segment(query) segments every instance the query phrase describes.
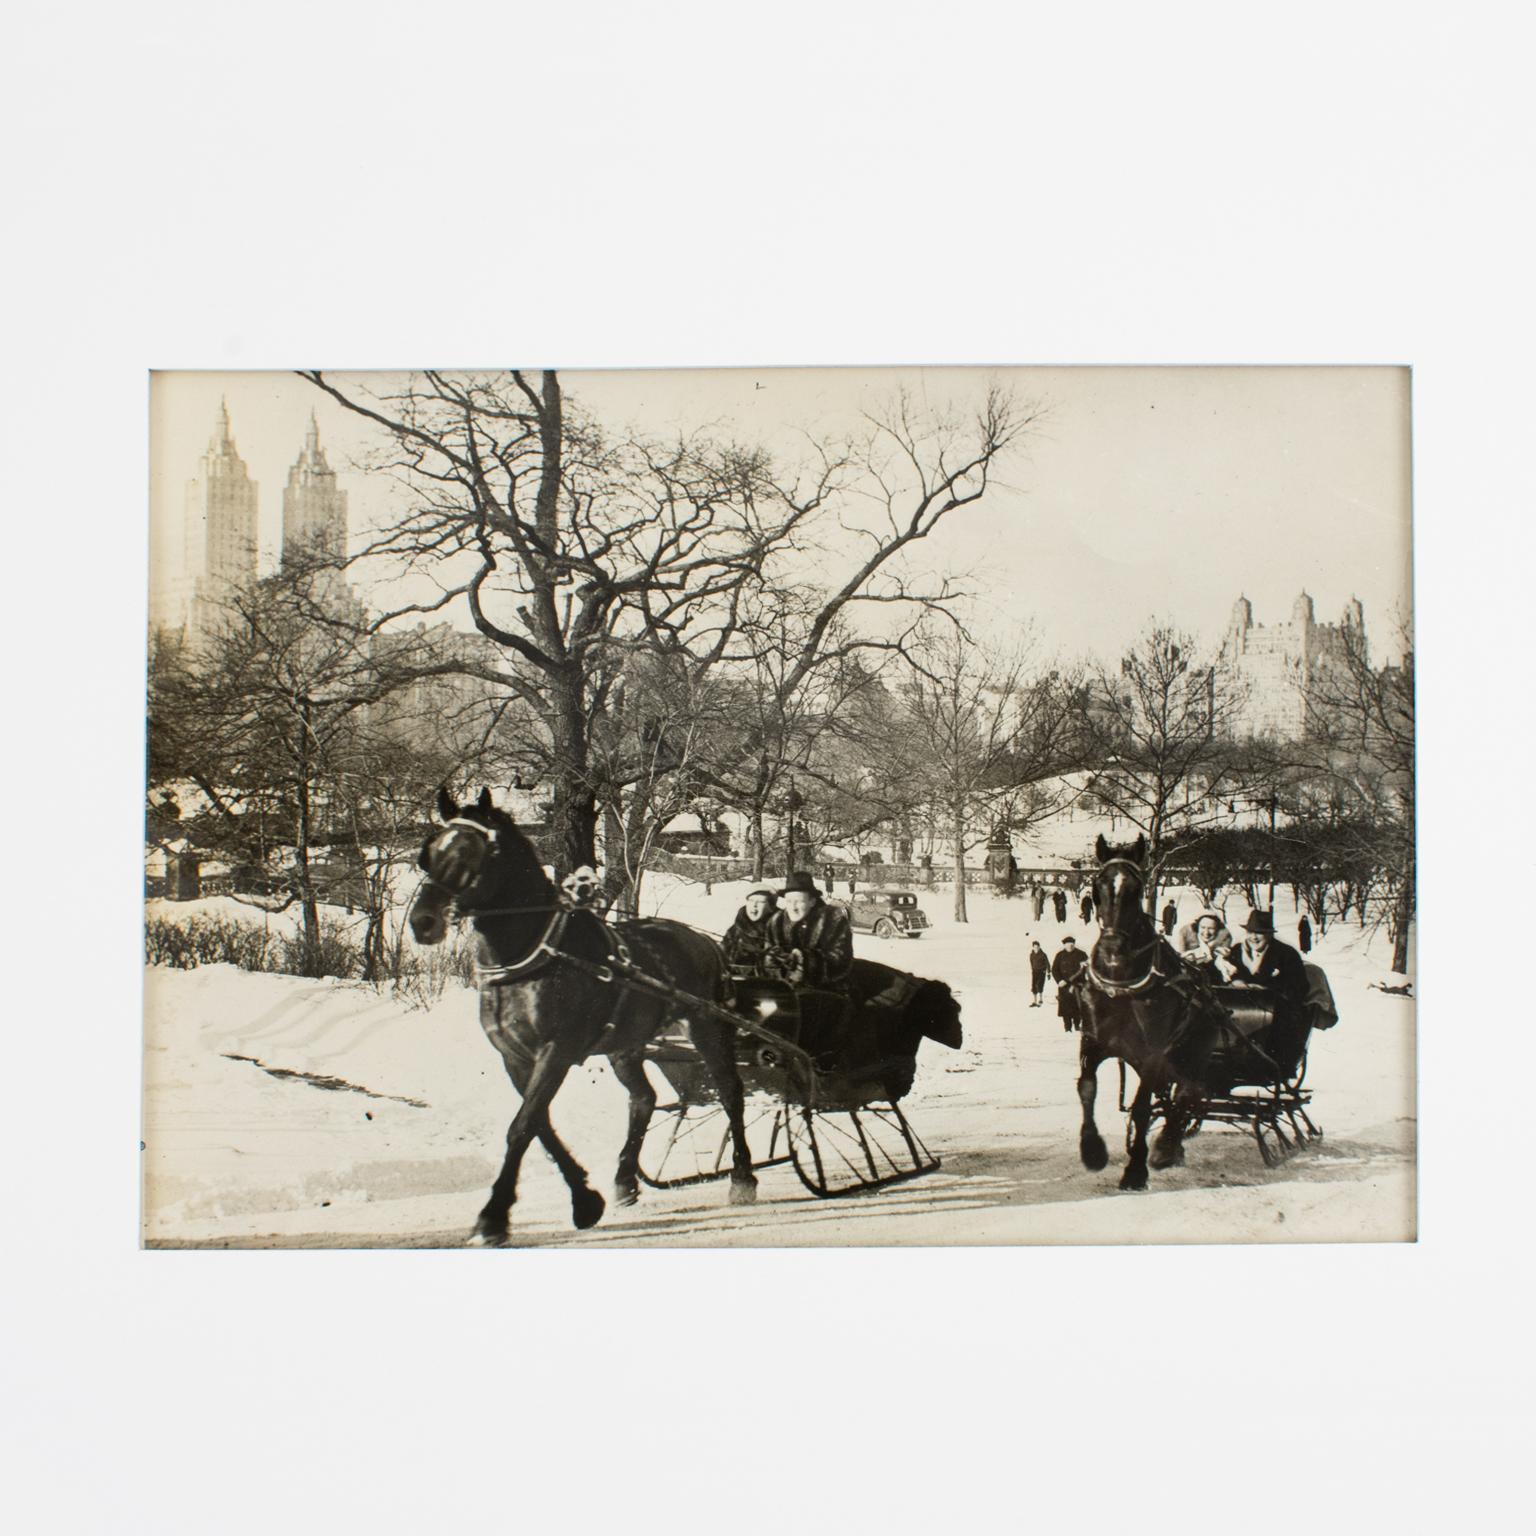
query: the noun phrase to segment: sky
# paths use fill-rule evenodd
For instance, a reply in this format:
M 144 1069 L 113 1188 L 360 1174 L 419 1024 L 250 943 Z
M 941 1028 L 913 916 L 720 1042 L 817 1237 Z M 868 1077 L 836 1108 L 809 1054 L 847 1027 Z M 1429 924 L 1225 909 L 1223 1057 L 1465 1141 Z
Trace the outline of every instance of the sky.
M 971 615 L 979 632 L 1004 637 L 1026 624 L 1046 651 L 1062 657 L 1118 654 L 1151 617 L 1215 640 L 1240 594 L 1251 599 L 1257 624 L 1285 620 L 1301 590 L 1313 596 L 1319 621 L 1335 622 L 1348 599 L 1360 598 L 1376 655 L 1392 653 L 1398 614 L 1411 608 L 1409 374 L 1398 368 L 1144 368 L 692 370 L 562 374 L 566 392 L 608 425 L 662 433 L 700 425 L 765 445 L 785 463 L 804 455 L 806 437 L 848 434 L 901 388 L 938 409 L 964 410 L 999 383 L 1039 418 L 1005 463 L 983 502 L 953 515 L 917 554 L 913 570 L 959 574 L 976 599 Z M 184 488 L 208 442 L 221 398 L 228 402 L 233 438 L 259 488 L 261 539 L 268 564 L 276 557 L 283 487 L 313 410 L 332 466 L 340 472 L 355 534 L 386 510 L 388 493 L 378 479 L 349 468 L 368 449 L 367 427 L 294 374 L 157 372 L 152 389 L 151 512 L 153 570 L 174 572 Z

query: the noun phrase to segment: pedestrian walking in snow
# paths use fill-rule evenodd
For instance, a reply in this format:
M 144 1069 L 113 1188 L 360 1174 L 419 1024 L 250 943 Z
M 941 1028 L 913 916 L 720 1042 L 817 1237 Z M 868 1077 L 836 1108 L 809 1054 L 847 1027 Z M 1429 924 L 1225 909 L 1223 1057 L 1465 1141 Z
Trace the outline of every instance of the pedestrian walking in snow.
M 1170 899 L 1162 910 L 1162 928 L 1165 936 L 1172 936 L 1177 920 L 1177 905 Z
M 1085 892 L 1082 896 L 1080 903 L 1080 913 L 1081 921 L 1086 925 L 1092 921 L 1094 909 L 1091 893 Z
M 1075 939 L 1067 935 L 1062 942 L 1063 947 L 1052 960 L 1051 972 L 1057 984 L 1057 996 L 1058 1012 L 1066 1032 L 1081 1028 L 1081 1010 L 1078 989 L 1074 983 L 1086 960 L 1086 956 L 1075 948 Z
M 1057 923 L 1064 923 L 1067 919 L 1067 900 L 1064 890 L 1058 889 L 1053 893 L 1053 902 Z
M 1031 974 L 1031 987 L 1032 999 L 1029 1007 L 1040 1007 L 1043 1003 L 1043 995 L 1046 978 L 1050 968 L 1050 962 L 1039 942 L 1033 941 L 1028 956 Z
M 1308 917 L 1304 912 L 1300 917 L 1298 924 L 1298 940 L 1300 952 L 1305 955 L 1310 952 L 1312 941 L 1312 928 Z
M 1045 894 L 1041 885 L 1037 882 L 1032 885 L 1031 890 L 1034 918 L 1037 923 L 1043 920 L 1045 901 Z

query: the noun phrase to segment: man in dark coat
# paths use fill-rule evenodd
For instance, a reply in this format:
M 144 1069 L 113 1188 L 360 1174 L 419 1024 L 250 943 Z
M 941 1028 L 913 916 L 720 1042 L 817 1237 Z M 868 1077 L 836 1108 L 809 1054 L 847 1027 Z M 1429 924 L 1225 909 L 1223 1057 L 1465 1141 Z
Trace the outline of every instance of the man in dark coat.
M 1031 893 L 1034 917 L 1037 923 L 1043 919 L 1045 903 L 1045 893 L 1042 887 L 1037 882 L 1033 884 Z
M 769 920 L 770 938 L 775 947 L 800 956 L 787 978 L 794 984 L 840 993 L 846 992 L 853 959 L 852 933 L 848 915 L 844 907 L 827 904 L 822 898 L 809 872 L 791 873 L 781 894 L 782 906 Z
M 1067 900 L 1065 892 L 1058 888 L 1053 894 L 1053 902 L 1057 923 L 1065 923 L 1067 915 Z
M 1172 936 L 1177 920 L 1178 913 L 1176 904 L 1170 899 L 1165 905 L 1161 915 L 1163 932 L 1165 936 Z
M 1092 921 L 1094 909 L 1093 899 L 1091 893 L 1085 891 L 1081 897 L 1080 906 L 1080 919 L 1086 925 Z
M 1065 936 L 1061 947 L 1051 963 L 1051 973 L 1057 984 L 1058 1012 L 1063 1021 L 1063 1030 L 1069 1032 L 1075 1028 L 1081 1029 L 1081 1011 L 1078 990 L 1074 983 L 1086 961 L 1086 955 L 1075 948 L 1075 939 L 1071 936 Z
M 802 1026 L 800 1043 L 826 1064 L 854 1070 L 873 1054 L 873 1032 L 862 1027 L 862 1012 L 850 1008 L 848 993 L 853 961 L 852 930 L 846 909 L 823 901 L 809 872 L 791 873 L 781 894 L 781 907 L 769 921 L 770 947 L 789 956 L 782 976 L 798 991 Z
M 1235 969 L 1234 982 L 1265 988 L 1277 1002 L 1274 1021 L 1257 1041 L 1288 1078 L 1299 1063 L 1310 1025 L 1308 1001 L 1311 986 L 1298 950 L 1274 938 L 1273 919 L 1268 911 L 1254 910 L 1246 921 L 1244 942 L 1230 952 L 1229 958 Z
M 1050 968 L 1050 962 L 1038 941 L 1033 941 L 1028 956 L 1031 974 L 1031 987 L 1032 999 L 1029 1007 L 1038 1007 L 1042 1005 L 1045 982 Z
M 1312 928 L 1308 917 L 1304 912 L 1300 917 L 1298 924 L 1298 937 L 1300 953 L 1304 955 L 1310 952 L 1312 940 Z
M 733 923 L 722 939 L 722 948 L 732 970 L 751 976 L 764 975 L 764 960 L 770 944 L 770 926 L 777 902 L 776 894 L 769 887 L 761 886 L 749 892 Z

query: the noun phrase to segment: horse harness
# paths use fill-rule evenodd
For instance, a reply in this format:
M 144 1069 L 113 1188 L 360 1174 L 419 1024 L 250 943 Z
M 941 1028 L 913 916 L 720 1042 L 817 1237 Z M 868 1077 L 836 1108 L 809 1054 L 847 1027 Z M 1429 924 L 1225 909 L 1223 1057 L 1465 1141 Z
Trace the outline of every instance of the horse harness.
M 604 985 L 616 985 L 621 992 L 637 992 L 668 1001 L 697 1003 L 705 1000 L 691 998 L 661 981 L 637 965 L 623 936 L 599 915 L 560 892 L 552 903 L 502 908 L 466 907 L 457 895 L 454 902 L 461 916 L 476 918 L 550 912 L 550 919 L 536 943 L 524 958 L 507 964 L 485 966 L 476 961 L 474 974 L 478 987 L 496 987 L 521 984 L 558 965 L 572 969 Z M 572 952 L 561 943 L 574 916 L 584 911 L 595 921 L 608 953 L 602 963 Z M 494 848 L 497 831 L 467 817 L 455 817 L 446 824 L 472 830 L 483 837 Z M 610 1019 L 591 1054 L 602 1054 L 602 1043 L 617 1027 L 617 1008 L 614 1019 Z M 425 877 L 428 884 L 438 884 L 428 872 Z
M 1223 1006 L 1205 979 L 1178 962 L 1171 972 L 1158 965 L 1164 951 L 1174 953 L 1154 927 L 1150 941 L 1130 951 L 1132 962 L 1139 965 L 1141 956 L 1147 956 L 1147 971 L 1128 982 L 1104 976 L 1095 963 L 1096 944 L 1090 951 L 1084 968 L 1073 981 L 1080 990 L 1090 985 L 1108 997 L 1135 999 L 1164 985 L 1172 986 L 1186 1004 L 1183 1019 L 1168 1041 L 1164 1054 L 1170 1055 L 1188 1035 L 1198 1014 L 1205 1013 L 1226 1035 L 1236 1036 L 1270 1066 L 1276 1065 L 1261 1046 L 1241 1035 L 1228 1009 Z M 1102 870 L 1121 863 L 1141 877 L 1140 867 L 1128 859 L 1112 859 L 1101 866 Z M 1148 1047 L 1152 1046 L 1140 1015 L 1133 1011 L 1131 1016 Z

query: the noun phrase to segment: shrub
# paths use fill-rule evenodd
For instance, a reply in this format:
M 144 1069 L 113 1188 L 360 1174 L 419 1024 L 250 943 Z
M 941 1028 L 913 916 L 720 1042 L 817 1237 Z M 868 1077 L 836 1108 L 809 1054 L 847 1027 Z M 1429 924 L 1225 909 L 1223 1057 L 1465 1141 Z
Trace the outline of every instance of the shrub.
M 449 985 L 472 986 L 474 982 L 474 935 L 468 932 L 460 932 L 440 945 L 425 947 L 409 947 L 398 943 L 391 955 L 392 991 L 396 997 L 416 1007 L 429 1008 L 439 1001 Z
M 145 932 L 146 962 L 187 969 L 206 964 L 228 963 L 250 971 L 274 969 L 273 938 L 264 927 L 231 919 L 194 916 L 183 923 L 159 917 L 147 921 Z
M 361 951 L 344 926 L 334 919 L 321 916 L 317 938 L 311 943 L 302 931 L 292 936 L 285 936 L 277 942 L 277 964 L 271 968 L 291 974 L 312 977 L 334 976 L 345 979 L 357 975 L 361 968 Z

